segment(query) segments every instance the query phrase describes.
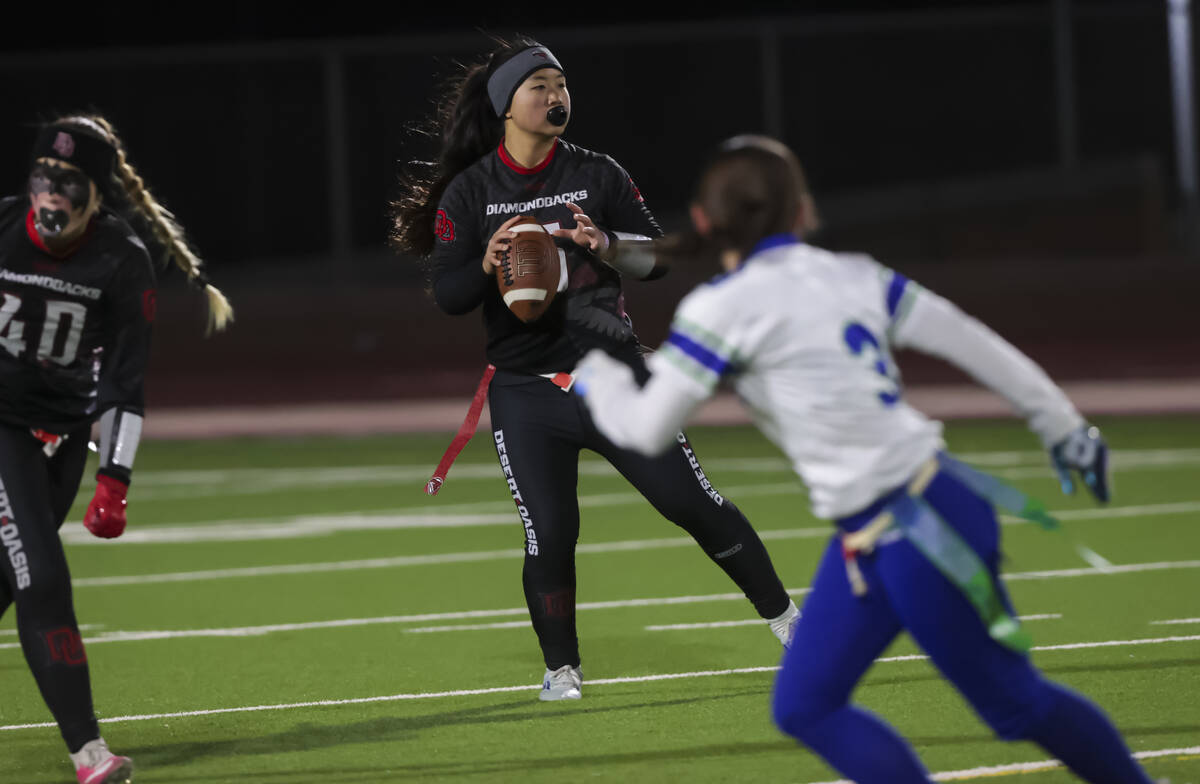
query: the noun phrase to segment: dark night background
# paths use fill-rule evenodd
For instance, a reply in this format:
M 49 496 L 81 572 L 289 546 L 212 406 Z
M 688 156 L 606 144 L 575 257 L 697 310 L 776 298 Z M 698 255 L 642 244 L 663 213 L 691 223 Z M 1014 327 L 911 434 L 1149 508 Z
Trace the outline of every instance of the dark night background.
M 490 48 L 485 33 L 529 33 L 551 46 L 566 68 L 575 108 L 566 138 L 612 155 L 628 169 L 664 226 L 678 227 L 697 164 L 717 141 L 739 132 L 774 132 L 798 151 L 827 222 L 820 244 L 866 251 L 961 301 L 1060 375 L 1171 375 L 1198 369 L 1196 318 L 1188 315 L 1199 268 L 1176 175 L 1165 0 L 1038 2 L 743 2 L 679 15 L 644 4 L 607 4 L 585 10 L 555 4 L 371 6 L 341 2 L 315 10 L 258 2 L 174 6 L 126 4 L 7 10 L 0 67 L 5 104 L 0 182 L 9 193 L 22 190 L 34 125 L 57 114 L 94 107 L 115 123 L 139 172 L 182 223 L 239 312 L 230 333 L 202 341 L 201 298 L 167 272 L 156 338 L 151 403 L 172 404 L 467 394 L 483 357 L 478 317 L 444 318 L 424 297 L 417 265 L 386 251 L 387 211 L 400 162 L 433 155 L 433 143 L 409 131 L 436 105 L 439 81 Z M 646 343 L 656 343 L 676 299 L 708 271 L 684 270 L 658 285 L 628 287 L 631 311 Z M 909 378 L 941 380 L 947 371 L 919 364 Z M 1135 347 L 1156 344 L 1156 356 Z

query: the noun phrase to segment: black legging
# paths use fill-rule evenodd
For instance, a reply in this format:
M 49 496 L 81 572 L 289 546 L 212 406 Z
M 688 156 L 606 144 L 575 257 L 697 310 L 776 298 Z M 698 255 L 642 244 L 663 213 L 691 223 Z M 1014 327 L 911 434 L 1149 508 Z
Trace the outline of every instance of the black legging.
M 650 458 L 615 446 L 597 431 L 582 401 L 543 378 L 497 371 L 489 390 L 494 442 L 524 529 L 526 551 L 522 580 L 530 616 L 549 669 L 580 662 L 575 616 L 575 549 L 580 525 L 577 492 L 579 450 L 587 447 L 605 457 L 662 515 L 689 533 L 710 557 L 742 589 L 763 619 L 780 615 L 790 601 L 763 544 L 743 514 L 708 485 L 688 443 L 682 442 L 660 457 Z
M 29 429 L 0 423 L 0 540 L 4 541 L 0 553 L 4 581 L 0 582 L 0 616 L 15 599 L 18 631 L 24 654 L 44 699 L 72 753 L 99 735 L 93 708 L 87 663 L 74 612 L 70 576 L 58 532 L 80 483 L 87 452 L 88 429 L 70 435 L 52 459 L 45 456 L 42 442 L 33 437 Z

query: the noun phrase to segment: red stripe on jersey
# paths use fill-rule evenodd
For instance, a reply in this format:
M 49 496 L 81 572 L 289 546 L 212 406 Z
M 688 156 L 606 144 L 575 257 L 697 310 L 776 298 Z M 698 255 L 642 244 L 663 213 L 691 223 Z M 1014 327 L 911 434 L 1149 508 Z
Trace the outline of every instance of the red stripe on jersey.
M 45 252 L 50 254 L 50 250 L 46 247 L 36 229 L 35 220 L 35 215 L 34 211 L 31 207 L 27 214 L 26 223 L 27 234 L 33 244 Z
M 499 156 L 503 163 L 515 172 L 524 175 L 534 174 L 543 170 L 550 164 L 553 159 L 558 146 L 558 139 L 556 138 L 555 142 L 546 158 L 541 162 L 532 168 L 526 168 L 521 166 L 514 160 L 510 156 L 504 146 L 504 140 L 502 139 L 498 149 Z

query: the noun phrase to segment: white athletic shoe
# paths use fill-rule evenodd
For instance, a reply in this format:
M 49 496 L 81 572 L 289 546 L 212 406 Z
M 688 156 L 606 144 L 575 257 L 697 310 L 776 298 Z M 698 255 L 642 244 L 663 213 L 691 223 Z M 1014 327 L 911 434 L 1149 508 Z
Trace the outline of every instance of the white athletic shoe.
M 771 629 L 785 649 L 790 648 L 795 626 L 801 615 L 794 601 L 789 601 L 789 606 L 782 614 L 767 621 Z
M 582 674 L 580 668 L 569 665 L 565 665 L 553 671 L 547 669 L 544 677 L 542 690 L 538 698 L 543 701 L 551 701 L 572 699 L 576 700 L 581 699 Z
M 129 758 L 112 754 L 101 737 L 87 743 L 77 752 L 70 755 L 75 767 L 79 784 L 128 784 L 132 782 L 133 764 Z

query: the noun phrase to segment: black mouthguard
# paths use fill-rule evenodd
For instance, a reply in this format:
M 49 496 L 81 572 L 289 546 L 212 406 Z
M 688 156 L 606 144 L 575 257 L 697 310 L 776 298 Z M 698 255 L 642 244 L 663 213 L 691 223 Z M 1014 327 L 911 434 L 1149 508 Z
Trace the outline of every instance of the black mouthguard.
M 38 213 L 37 222 L 43 234 L 52 235 L 56 235 L 62 232 L 69 223 L 70 217 L 67 211 L 61 209 L 57 210 L 46 208 L 41 208 Z
M 556 126 L 563 126 L 567 123 L 568 117 L 568 113 L 565 107 L 560 105 L 552 108 L 547 112 L 547 121 Z

